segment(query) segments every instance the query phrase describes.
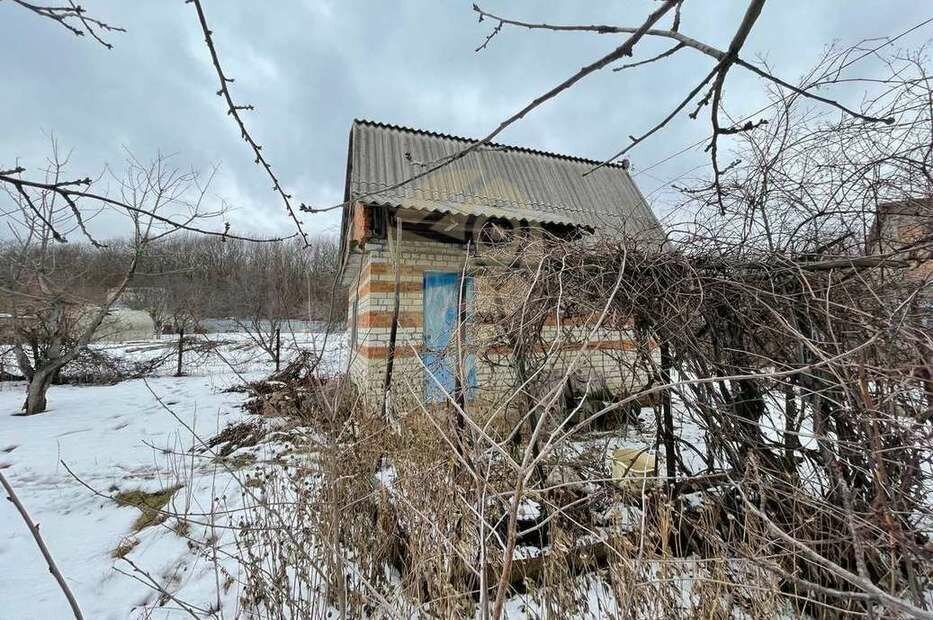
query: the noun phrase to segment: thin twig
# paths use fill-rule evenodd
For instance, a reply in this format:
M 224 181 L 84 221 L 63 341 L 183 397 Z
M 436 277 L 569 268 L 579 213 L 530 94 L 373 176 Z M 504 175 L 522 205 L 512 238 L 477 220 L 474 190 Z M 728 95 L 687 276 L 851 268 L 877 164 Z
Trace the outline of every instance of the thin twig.
M 252 105 L 239 105 L 235 103 L 230 92 L 229 86 L 234 80 L 226 76 L 220 63 L 219 57 L 213 40 L 212 33 L 207 23 L 201 0 L 186 0 L 187 3 L 193 3 L 197 11 L 198 19 L 219 81 L 220 87 L 216 94 L 223 97 L 227 106 L 227 114 L 233 117 L 240 131 L 241 137 L 251 148 L 255 156 L 255 163 L 262 166 L 266 173 L 273 183 L 273 189 L 281 198 L 289 216 L 295 224 L 298 233 L 304 241 L 306 246 L 310 247 L 310 241 L 301 224 L 292 205 L 292 196 L 284 191 L 281 183 L 261 151 L 263 147 L 257 143 L 248 130 L 240 112 L 254 109 Z
M 229 233 L 230 226 L 227 222 L 223 231 L 214 231 L 201 228 L 160 215 L 150 210 L 138 207 L 116 199 L 86 191 L 69 189 L 73 186 L 86 186 L 90 184 L 90 179 L 82 179 L 68 182 L 50 183 L 27 180 L 0 173 L 0 183 L 6 183 L 16 187 L 18 191 L 28 188 L 50 191 L 61 196 L 71 204 L 75 198 L 84 198 L 120 208 L 129 212 L 144 215 L 178 230 L 183 230 L 209 236 L 240 240 L 255 243 L 266 243 L 279 242 L 293 237 L 294 235 L 282 237 L 266 238 L 259 238 L 247 237 Z
M 77 36 L 82 36 L 86 33 L 90 35 L 102 45 L 108 49 L 112 49 L 113 45 L 105 41 L 95 31 L 99 29 L 111 32 L 127 32 L 124 28 L 113 26 L 101 20 L 88 16 L 82 6 L 74 4 L 73 0 L 68 0 L 70 6 L 47 6 L 37 5 L 21 0 L 11 0 L 16 4 L 33 12 L 38 15 L 52 20 L 58 23 L 63 27 Z M 80 22 L 81 27 L 73 25 L 68 20 L 76 20 Z
M 8 498 L 15 506 L 26 524 L 46 562 L 50 573 L 52 574 L 66 598 L 76 619 L 83 620 L 83 616 L 80 610 L 79 606 L 64 577 L 51 555 L 51 554 L 39 532 L 39 524 L 33 522 L 28 512 L 17 496 L 12 486 L 0 470 L 0 482 L 6 491 Z

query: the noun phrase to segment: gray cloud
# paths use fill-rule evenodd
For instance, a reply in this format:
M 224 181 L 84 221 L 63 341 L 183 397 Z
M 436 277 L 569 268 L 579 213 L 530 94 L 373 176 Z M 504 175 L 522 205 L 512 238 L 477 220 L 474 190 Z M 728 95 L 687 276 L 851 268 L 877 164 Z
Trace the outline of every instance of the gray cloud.
M 481 54 L 473 53 L 494 24 L 476 22 L 470 0 L 377 2 L 360 0 L 256 2 L 204 1 L 225 70 L 235 78 L 235 98 L 258 108 L 247 116 L 248 124 L 287 188 L 298 200 L 321 206 L 342 200 L 347 135 L 352 118 L 360 117 L 469 136 L 481 136 L 529 100 L 618 44 L 618 37 L 505 29 Z M 260 234 L 291 231 L 291 222 L 214 93 L 218 87 L 192 6 L 179 0 L 87 0 L 83 4 L 96 16 L 125 27 L 128 33 L 107 35 L 115 47 L 109 51 L 7 2 L 0 2 L 0 48 L 4 53 L 4 87 L 0 92 L 0 112 L 5 120 L 0 142 L 0 165 L 17 159 L 32 171 L 42 166 L 48 150 L 44 131 L 54 131 L 63 146 L 75 149 L 71 171 L 76 176 L 93 175 L 107 164 L 120 169 L 125 147 L 144 159 L 160 151 L 177 154 L 175 163 L 202 168 L 221 164 L 213 193 L 233 207 L 229 218 L 238 232 Z M 710 67 L 707 59 L 685 50 L 664 64 L 594 75 L 505 132 L 500 141 L 600 159 L 610 155 L 659 119 Z M 744 56 L 763 55 L 779 75 L 794 80 L 816 60 L 826 43 L 896 34 L 930 16 L 918 0 L 829 2 L 771 0 L 747 45 Z M 654 3 L 568 3 L 494 0 L 483 8 L 519 18 L 568 23 L 637 24 Z M 744 10 L 741 2 L 690 0 L 684 8 L 683 32 L 724 48 Z M 630 155 L 636 172 L 706 135 L 709 121 L 682 118 Z M 705 160 L 699 148 L 635 178 L 645 193 L 660 197 L 653 207 L 664 211 L 663 193 L 654 192 Z M 739 117 L 763 105 L 762 83 L 734 69 L 728 87 L 727 108 Z M 334 232 L 340 212 L 303 218 L 311 231 Z M 94 225 L 108 235 L 121 234 L 121 219 L 101 216 Z M 907 46 L 925 41 L 933 30 L 928 26 L 899 42 Z M 665 48 L 656 41 L 639 47 L 640 58 Z M 868 59 L 864 71 L 876 70 Z

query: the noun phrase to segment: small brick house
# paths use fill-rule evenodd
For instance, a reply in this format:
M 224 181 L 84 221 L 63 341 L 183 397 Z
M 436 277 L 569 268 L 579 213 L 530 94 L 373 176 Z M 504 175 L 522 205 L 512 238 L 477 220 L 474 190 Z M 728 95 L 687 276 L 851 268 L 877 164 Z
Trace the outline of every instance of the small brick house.
M 399 297 L 391 380 L 393 400 L 414 396 L 426 403 L 442 403 L 455 395 L 476 402 L 495 402 L 515 387 L 515 375 L 509 371 L 509 352 L 483 349 L 481 325 L 470 326 L 489 296 L 503 297 L 502 284 L 473 271 L 490 235 L 508 233 L 525 242 L 547 235 L 569 238 L 619 231 L 664 242 L 660 226 L 627 171 L 627 164 L 607 165 L 585 176 L 598 162 L 517 147 L 489 144 L 401 188 L 396 185 L 475 141 L 463 138 L 368 121 L 353 122 L 350 134 L 341 240 L 341 281 L 349 289 L 348 336 L 351 353 L 349 374 L 362 391 L 378 400 L 382 397 L 393 337 L 396 279 Z M 631 355 L 632 335 L 625 330 L 602 329 L 590 344 L 580 372 L 617 392 L 633 388 L 645 378 L 629 376 L 618 356 Z M 457 339 L 458 326 L 467 324 L 470 334 Z M 580 325 L 580 333 L 589 335 L 589 326 Z M 457 342 L 461 351 L 451 353 Z

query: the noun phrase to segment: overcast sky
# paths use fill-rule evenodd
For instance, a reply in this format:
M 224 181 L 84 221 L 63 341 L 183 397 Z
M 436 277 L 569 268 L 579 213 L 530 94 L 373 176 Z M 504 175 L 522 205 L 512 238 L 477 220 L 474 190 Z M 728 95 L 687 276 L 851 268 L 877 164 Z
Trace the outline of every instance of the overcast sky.
M 286 187 L 300 201 L 320 206 L 338 203 L 343 195 L 348 131 L 353 118 L 364 118 L 472 137 L 482 136 L 527 102 L 619 44 L 618 36 L 505 29 L 482 53 L 473 53 L 494 24 L 477 22 L 469 0 L 329 0 L 279 0 L 275 2 L 203 0 L 226 74 L 235 78 L 234 98 L 257 108 L 246 114 L 247 123 Z M 89 13 L 128 30 L 105 35 L 115 45 L 110 51 L 8 2 L 0 1 L 0 46 L 4 73 L 0 87 L 0 169 L 17 160 L 31 171 L 42 167 L 48 148 L 47 132 L 53 132 L 64 147 L 74 149 L 71 171 L 74 176 L 95 176 L 106 165 L 121 169 L 126 148 L 145 160 L 157 152 L 176 153 L 176 164 L 204 169 L 219 163 L 212 199 L 230 205 L 228 218 L 239 233 L 266 234 L 292 231 L 282 206 L 225 111 L 193 6 L 180 0 L 82 0 Z M 602 71 L 535 111 L 501 136 L 500 142 L 599 159 L 609 156 L 664 115 L 710 67 L 709 59 L 685 50 L 667 62 L 618 73 Z M 816 61 L 825 44 L 898 34 L 933 15 L 926 0 L 770 0 L 745 47 L 744 58 L 765 57 L 778 75 L 794 81 Z M 604 2 L 483 1 L 482 8 L 520 19 L 566 23 L 638 25 L 656 3 L 643 0 Z M 630 155 L 636 181 L 647 195 L 706 160 L 698 148 L 641 174 L 647 167 L 708 134 L 708 119 L 691 121 L 684 116 Z M 748 3 L 735 0 L 686 0 L 682 32 L 725 49 Z M 727 110 L 738 116 L 755 111 L 765 100 L 761 83 L 733 68 L 727 90 Z M 311 232 L 335 232 L 340 212 L 303 218 Z M 913 48 L 933 37 L 933 23 L 900 40 L 897 44 Z M 105 237 L 122 232 L 114 220 L 101 217 L 95 224 Z M 655 42 L 638 47 L 636 57 L 648 57 L 664 48 Z M 653 208 L 662 212 L 666 204 L 659 198 Z

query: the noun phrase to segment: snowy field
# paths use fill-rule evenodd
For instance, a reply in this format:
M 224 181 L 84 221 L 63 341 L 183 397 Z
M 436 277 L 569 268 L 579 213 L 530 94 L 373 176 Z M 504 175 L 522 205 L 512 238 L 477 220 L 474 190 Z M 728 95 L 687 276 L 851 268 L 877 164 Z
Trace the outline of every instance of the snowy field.
M 185 366 L 186 377 L 159 376 L 106 386 L 53 386 L 49 392 L 49 411 L 32 417 L 12 416 L 22 408 L 24 383 L 0 383 L 0 466 L 39 529 L 87 619 L 191 617 L 189 612 L 157 591 L 152 579 L 205 616 L 236 617 L 239 595 L 235 579 L 226 576 L 224 559 L 199 552 L 199 544 L 211 538 L 230 538 L 217 516 L 241 493 L 230 472 L 208 456 L 190 457 L 201 450 L 200 440 L 212 437 L 225 426 L 248 416 L 240 407 L 247 395 L 222 391 L 234 384 L 268 375 L 273 363 L 239 334 L 215 334 L 210 337 L 226 341 L 217 351 Z M 47 569 L 35 543 L 13 504 L 4 501 L 0 506 L 0 620 L 70 617 L 67 601 Z M 165 510 L 188 513 L 186 524 L 173 518 L 137 530 L 140 510 L 111 500 L 120 493 L 161 491 L 179 486 Z M 167 340 L 106 347 L 109 352 L 136 360 L 172 344 Z M 322 345 L 322 334 L 283 335 L 283 349 L 293 352 L 299 346 L 316 349 Z M 325 361 L 334 369 L 342 363 L 343 333 L 329 339 Z M 138 569 L 117 556 L 123 553 Z M 254 451 L 271 450 L 271 446 L 259 446 Z M 174 371 L 170 363 L 164 374 Z

